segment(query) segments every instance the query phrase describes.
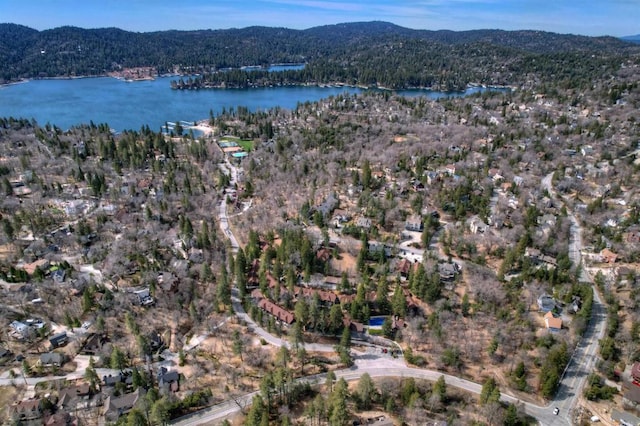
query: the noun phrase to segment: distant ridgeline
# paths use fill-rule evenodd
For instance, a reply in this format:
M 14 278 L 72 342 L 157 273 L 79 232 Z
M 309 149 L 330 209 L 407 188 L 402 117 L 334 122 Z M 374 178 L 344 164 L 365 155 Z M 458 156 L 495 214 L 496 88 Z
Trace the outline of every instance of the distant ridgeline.
M 494 85 L 509 85 L 531 80 L 531 76 L 539 78 L 553 76 L 556 81 L 569 87 L 579 87 L 594 78 L 621 66 L 621 58 L 639 55 L 640 46 L 612 37 L 589 37 L 534 31 L 476 30 L 463 32 L 414 30 L 383 22 L 366 22 L 317 27 L 305 30 L 259 27 L 241 29 L 136 33 L 113 28 L 95 29 L 64 27 L 41 31 L 14 24 L 0 24 L 0 84 L 23 79 L 105 75 L 129 68 L 155 67 L 159 74 L 202 75 L 198 78 L 176 81 L 173 88 L 232 87 L 313 84 L 345 84 L 370 87 L 404 88 L 427 87 L 442 90 L 460 89 L 471 83 Z M 278 63 L 306 63 L 304 69 L 275 72 L 240 70 L 245 65 L 268 65 Z

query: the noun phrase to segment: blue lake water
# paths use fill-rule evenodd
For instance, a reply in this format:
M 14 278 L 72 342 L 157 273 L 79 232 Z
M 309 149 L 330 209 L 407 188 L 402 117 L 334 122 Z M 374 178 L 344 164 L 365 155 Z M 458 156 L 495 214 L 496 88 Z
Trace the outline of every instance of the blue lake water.
M 209 112 L 219 113 L 224 108 L 247 107 L 250 111 L 265 110 L 276 106 L 287 109 L 294 109 L 298 103 L 311 102 L 346 92 L 359 93 L 362 89 L 350 87 L 326 87 L 308 86 L 241 89 L 214 89 L 187 91 L 172 90 L 169 83 L 177 77 L 161 77 L 151 81 L 126 82 L 111 77 L 93 78 L 38 80 L 0 87 L 0 117 L 8 117 L 34 119 L 41 125 L 48 123 L 54 124 L 63 129 L 92 121 L 96 124 L 106 123 L 115 130 L 138 129 L 147 124 L 152 130 L 159 130 L 168 121 L 186 120 L 195 121 L 209 118 Z M 473 87 L 464 92 L 449 93 L 424 90 L 411 90 L 397 92 L 409 96 L 426 96 L 433 99 L 448 96 L 463 96 L 488 89 Z

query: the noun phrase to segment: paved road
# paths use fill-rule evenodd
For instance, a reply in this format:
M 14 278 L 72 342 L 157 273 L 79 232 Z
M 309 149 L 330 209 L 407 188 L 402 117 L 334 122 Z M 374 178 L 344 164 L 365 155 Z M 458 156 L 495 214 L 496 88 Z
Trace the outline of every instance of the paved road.
M 578 343 L 563 375 L 559 389 L 553 401 L 551 401 L 550 406 L 560 408 L 560 415 L 556 418 L 547 416 L 539 419 L 542 424 L 571 424 L 571 414 L 575 408 L 582 394 L 587 377 L 594 369 L 597 356 L 599 340 L 604 337 L 606 322 L 606 310 L 598 292 L 582 263 L 581 254 L 582 246 L 582 229 L 577 218 L 571 211 L 567 209 L 569 219 L 571 223 L 570 230 L 569 256 L 573 264 L 580 267 L 580 281 L 592 283 L 594 297 L 592 309 L 592 318 L 582 339 Z M 553 200 L 557 202 L 563 202 L 552 187 L 553 172 L 543 177 L 542 184 L 543 188 L 547 190 Z
M 231 231 L 228 220 L 226 196 L 224 197 L 219 206 L 219 217 L 220 227 L 223 233 L 229 240 L 231 245 L 231 249 L 233 253 L 238 253 L 239 245 L 237 240 Z M 236 167 L 231 164 L 227 159 L 225 163 L 221 163 L 220 167 L 225 173 L 229 173 L 231 177 L 230 182 L 230 186 L 226 189 L 233 189 L 237 182 L 238 171 Z

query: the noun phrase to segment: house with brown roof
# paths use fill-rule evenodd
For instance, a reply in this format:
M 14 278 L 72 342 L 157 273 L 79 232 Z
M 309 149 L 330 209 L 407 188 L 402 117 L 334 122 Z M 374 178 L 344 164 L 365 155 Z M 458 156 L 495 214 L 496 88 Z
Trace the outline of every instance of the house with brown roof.
M 553 313 L 549 310 L 544 316 L 545 325 L 548 330 L 553 331 L 558 331 L 562 329 L 562 319 L 559 317 L 555 317 Z
M 90 333 L 84 343 L 80 353 L 84 355 L 97 355 L 102 349 L 103 345 L 106 341 L 106 337 L 103 335 L 95 333 Z
M 613 252 L 610 249 L 606 248 L 599 253 L 603 262 L 608 263 L 615 263 L 617 260 L 618 255 Z
M 639 383 L 640 385 L 640 362 L 634 362 L 631 369 L 631 377 L 633 381 Z
M 343 323 L 344 327 L 349 329 L 351 333 L 357 335 L 355 336 L 362 335 L 363 335 L 365 330 L 363 324 L 358 322 L 354 321 L 347 317 L 346 317 L 344 318 L 343 319 Z
M 63 389 L 59 392 L 57 406 L 62 409 L 71 410 L 76 410 L 81 402 L 89 400 L 91 396 L 91 389 L 89 384 L 85 383 L 71 386 Z
M 45 400 L 40 398 L 34 398 L 36 399 L 23 400 L 15 403 L 9 407 L 9 416 L 11 420 L 18 424 L 20 424 L 31 421 L 37 420 L 42 418 L 44 414 L 44 404 Z
M 258 303 L 258 307 L 264 311 L 271 315 L 277 320 L 282 323 L 286 325 L 291 325 L 295 320 L 294 314 L 267 299 L 261 299 Z

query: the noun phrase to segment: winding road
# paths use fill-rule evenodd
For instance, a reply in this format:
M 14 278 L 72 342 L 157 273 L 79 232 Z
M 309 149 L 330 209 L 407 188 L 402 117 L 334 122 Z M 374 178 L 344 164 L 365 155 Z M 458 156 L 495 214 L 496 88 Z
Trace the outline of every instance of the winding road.
M 578 343 L 561 379 L 559 389 L 554 399 L 546 406 L 541 406 L 520 400 L 502 391 L 501 399 L 506 402 L 522 404 L 526 413 L 534 417 L 542 425 L 571 425 L 575 409 L 583 390 L 587 378 L 595 363 L 599 340 L 604 336 L 606 321 L 606 311 L 595 286 L 592 317 L 582 338 Z M 481 392 L 481 385 L 464 379 L 437 371 L 421 369 L 406 366 L 399 360 L 380 358 L 376 355 L 356 357 L 354 368 L 335 371 L 337 377 L 350 381 L 357 380 L 366 372 L 372 377 L 411 377 L 434 381 L 443 375 L 447 384 L 477 394 Z M 249 405 L 256 391 L 205 409 L 176 420 L 171 424 L 183 426 L 192 426 L 219 422 L 227 416 L 237 413 Z M 573 213 L 568 213 L 568 217 L 571 222 L 569 252 L 570 259 L 576 267 L 583 265 L 580 252 L 582 248 L 582 230 L 578 221 Z M 254 324 L 242 308 L 238 299 L 234 296 L 234 308 L 241 318 L 251 324 L 255 332 L 271 344 L 279 346 L 288 344 Z M 541 183 L 555 201 L 561 201 L 552 187 L 552 174 L 548 174 Z M 226 211 L 221 207 L 221 226 L 227 235 L 232 236 L 226 220 Z M 318 383 L 324 380 L 324 374 L 302 378 L 297 380 Z M 581 274 L 579 278 L 581 282 L 592 282 L 584 268 L 579 268 Z M 327 345 L 312 346 L 308 345 L 308 350 L 328 350 Z M 554 414 L 554 407 L 559 408 L 559 415 Z M 225 227 L 222 226 L 224 216 Z M 233 166 L 229 165 L 233 173 Z

